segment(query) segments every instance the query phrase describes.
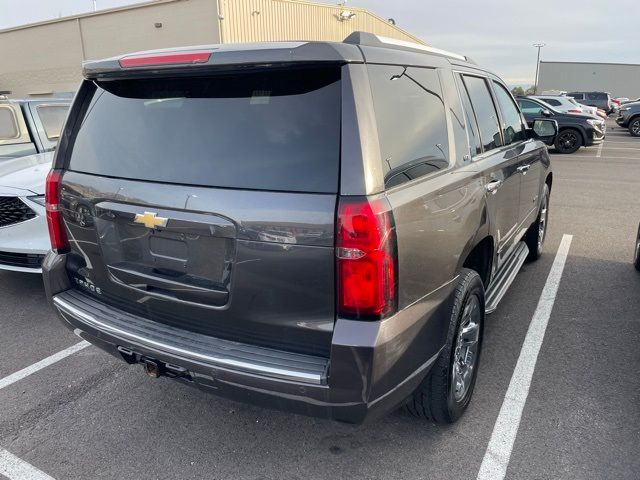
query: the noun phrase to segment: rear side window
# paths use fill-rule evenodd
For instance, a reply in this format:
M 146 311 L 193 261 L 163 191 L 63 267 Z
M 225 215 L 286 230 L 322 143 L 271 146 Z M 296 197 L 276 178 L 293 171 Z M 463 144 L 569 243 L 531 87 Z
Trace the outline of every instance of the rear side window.
M 471 154 L 476 155 L 482 153 L 482 143 L 479 134 L 476 120 L 466 88 L 463 83 L 461 76 L 456 75 L 456 81 L 463 105 L 465 112 L 465 117 L 467 128 Z
M 437 72 L 433 69 L 382 65 L 369 65 L 368 69 L 378 130 L 386 187 L 392 187 L 449 167 L 448 132 L 444 100 Z
M 561 104 L 561 102 L 555 99 L 549 98 L 541 98 L 541 100 L 548 104 L 552 106 L 560 106 Z
M 588 93 L 587 96 L 589 100 L 608 100 L 608 95 L 604 93 Z
M 511 96 L 503 86 L 493 81 L 495 95 L 502 115 L 504 142 L 507 145 L 525 140 L 525 133 L 520 114 Z
M 0 141 L 5 140 L 11 140 L 16 138 L 19 136 L 19 132 L 18 127 L 13 109 L 10 107 L 0 107 Z
M 518 103 L 523 113 L 533 115 L 541 114 L 544 109 L 540 104 L 533 102 L 529 100 L 522 99 L 518 99 Z
M 566 95 L 575 99 L 580 100 L 584 99 L 584 95 L 580 93 L 569 93 Z
M 120 80 L 99 82 L 91 106 L 78 132 L 69 163 L 71 170 L 101 175 L 173 183 L 232 188 L 327 193 L 337 193 L 340 155 L 340 67 L 293 69 L 187 78 Z
M 64 122 L 69 108 L 67 105 L 38 105 L 36 108 L 40 119 L 43 125 L 46 135 L 49 140 L 57 141 L 59 137 Z
M 502 146 L 502 141 L 497 113 L 494 105 L 485 79 L 479 77 L 464 75 L 464 82 L 467 88 L 479 126 L 480 134 L 485 151 L 491 150 L 496 148 Z

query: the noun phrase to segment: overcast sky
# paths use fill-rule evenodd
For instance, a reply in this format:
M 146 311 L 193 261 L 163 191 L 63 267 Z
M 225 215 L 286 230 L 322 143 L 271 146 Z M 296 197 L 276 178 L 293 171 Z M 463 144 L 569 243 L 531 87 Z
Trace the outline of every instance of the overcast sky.
M 479 64 L 496 72 L 510 85 L 527 85 L 534 82 L 536 51 L 531 45 L 537 41 L 548 45 L 542 49 L 542 60 L 640 63 L 640 49 L 637 42 L 640 37 L 640 0 L 540 0 L 526 1 L 474 0 L 350 0 L 347 5 L 367 8 L 385 18 L 394 18 L 397 24 L 431 45 L 470 56 Z M 0 28 L 4 28 L 89 11 L 93 8 L 93 0 L 0 0 Z M 136 2 L 130 0 L 97 0 L 98 9 L 107 8 Z

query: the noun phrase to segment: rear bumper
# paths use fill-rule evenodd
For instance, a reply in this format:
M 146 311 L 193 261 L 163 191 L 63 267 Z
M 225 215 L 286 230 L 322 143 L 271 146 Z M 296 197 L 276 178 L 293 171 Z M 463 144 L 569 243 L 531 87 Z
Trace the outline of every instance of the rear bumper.
M 378 322 L 336 321 L 330 358 L 325 358 L 280 351 L 211 337 L 164 325 L 118 310 L 101 302 L 98 297 L 72 289 L 64 269 L 63 256 L 51 253 L 45 259 L 43 270 L 47 293 L 56 311 L 64 324 L 82 338 L 123 360 L 133 363 L 145 359 L 186 370 L 187 374 L 179 378 L 203 390 L 235 400 L 296 413 L 353 423 L 360 423 L 383 415 L 400 404 L 419 384 L 428 373 L 440 350 L 436 321 L 437 315 L 426 321 L 411 307 L 395 317 Z

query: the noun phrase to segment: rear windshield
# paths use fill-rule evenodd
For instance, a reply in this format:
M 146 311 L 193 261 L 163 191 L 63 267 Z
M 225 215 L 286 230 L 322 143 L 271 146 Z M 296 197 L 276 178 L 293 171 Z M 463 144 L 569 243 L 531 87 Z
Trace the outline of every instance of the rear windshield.
M 197 78 L 143 79 L 99 82 L 90 107 L 78 132 L 69 163 L 69 169 L 86 173 L 132 179 L 231 188 L 328 193 L 336 193 L 338 186 L 340 142 L 340 68 L 294 69 Z

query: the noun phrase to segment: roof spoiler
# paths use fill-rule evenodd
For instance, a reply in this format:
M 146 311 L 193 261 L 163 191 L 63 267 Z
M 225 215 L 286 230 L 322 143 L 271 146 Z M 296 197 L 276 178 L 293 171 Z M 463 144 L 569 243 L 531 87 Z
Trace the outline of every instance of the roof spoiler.
M 417 43 L 385 37 L 366 32 L 357 31 L 352 33 L 344 39 L 343 43 L 358 45 L 372 46 L 405 50 L 415 50 L 438 55 L 475 64 L 475 62 L 466 56 L 440 49 Z

